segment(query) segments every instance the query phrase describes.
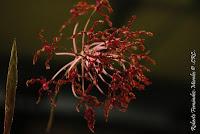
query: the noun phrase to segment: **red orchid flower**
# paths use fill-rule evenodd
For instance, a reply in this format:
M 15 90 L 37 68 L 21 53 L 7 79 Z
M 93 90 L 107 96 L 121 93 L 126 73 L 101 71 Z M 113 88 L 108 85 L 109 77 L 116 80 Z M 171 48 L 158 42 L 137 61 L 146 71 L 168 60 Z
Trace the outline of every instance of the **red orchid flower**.
M 142 64 L 145 60 L 151 64 L 155 64 L 155 61 L 148 56 L 149 54 L 144 44 L 144 36 L 153 36 L 152 32 L 147 32 L 143 30 L 139 31 L 132 31 L 131 27 L 136 19 L 134 15 L 128 22 L 128 24 L 120 28 L 116 28 L 112 27 L 112 23 L 108 14 L 109 14 L 113 11 L 108 0 L 96 0 L 96 4 L 89 4 L 86 2 L 79 2 L 70 10 L 71 16 L 68 21 L 64 23 L 59 31 L 59 36 L 55 36 L 51 44 L 47 42 L 42 33 L 38 34 L 42 42 L 42 48 L 37 51 L 33 59 L 33 64 L 35 64 L 41 53 L 46 53 L 48 57 L 45 63 L 46 69 L 50 69 L 49 63 L 53 56 L 70 56 L 74 59 L 67 63 L 54 74 L 51 79 L 48 80 L 44 78 L 34 79 L 27 81 L 28 86 L 38 82 L 41 84 L 40 94 L 44 92 L 48 92 L 50 96 L 58 93 L 61 86 L 67 83 L 71 83 L 72 94 L 77 98 L 78 102 L 76 107 L 76 111 L 80 112 L 80 108 L 84 108 L 84 118 L 87 120 L 89 129 L 94 133 L 95 115 L 95 109 L 104 106 L 104 115 L 107 122 L 109 114 L 112 109 L 116 108 L 123 112 L 127 110 L 129 103 L 136 98 L 134 92 L 135 89 L 144 90 L 145 87 L 151 84 L 150 80 L 145 76 L 144 72 L 149 72 L 150 70 L 148 67 Z M 75 25 L 71 36 L 73 52 L 62 51 L 58 50 L 59 46 L 59 41 L 62 39 L 64 32 L 68 25 Z M 83 29 L 79 29 L 79 23 L 75 18 L 89 14 L 88 18 Z M 101 31 L 96 30 L 97 25 L 104 24 L 104 21 L 108 22 L 109 28 Z M 91 94 L 92 90 L 97 90 L 100 94 L 98 97 Z M 93 17 L 96 12 L 99 15 L 101 19 L 95 21 Z M 81 44 L 76 42 L 81 39 Z M 105 96 L 101 100 L 99 96 Z M 103 82 L 104 88 L 101 86 Z M 91 26 L 88 24 L 92 23 Z

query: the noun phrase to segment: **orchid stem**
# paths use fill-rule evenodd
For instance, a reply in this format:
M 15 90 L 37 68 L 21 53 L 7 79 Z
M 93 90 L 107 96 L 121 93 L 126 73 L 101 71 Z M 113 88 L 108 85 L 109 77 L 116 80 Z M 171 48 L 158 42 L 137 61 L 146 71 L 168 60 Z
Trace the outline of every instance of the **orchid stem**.
M 49 116 L 48 124 L 47 125 L 46 132 L 47 134 L 50 133 L 50 132 L 52 128 L 54 116 L 56 106 L 54 105 L 52 105 L 51 108 Z M 53 98 L 53 103 L 56 103 L 57 99 L 58 92 L 56 92 Z
M 93 11 L 89 17 L 86 23 L 83 31 L 82 42 L 82 50 L 81 55 L 84 56 L 84 51 L 85 41 L 86 31 L 88 26 L 91 19 L 91 18 L 96 11 L 96 9 L 94 10 Z M 83 58 L 82 60 L 82 64 L 81 62 L 82 69 L 81 67 L 82 73 L 82 90 L 84 95 L 84 92 L 85 88 L 84 90 L 85 83 L 84 85 L 85 82 L 84 81 L 85 77 L 84 79 L 85 75 L 84 69 L 85 67 L 85 62 Z
M 77 49 L 76 40 L 74 36 L 73 41 L 73 45 L 75 55 L 77 53 Z M 73 35 L 77 34 L 76 33 L 76 31 L 78 27 L 79 23 L 76 23 L 76 24 L 73 31 Z

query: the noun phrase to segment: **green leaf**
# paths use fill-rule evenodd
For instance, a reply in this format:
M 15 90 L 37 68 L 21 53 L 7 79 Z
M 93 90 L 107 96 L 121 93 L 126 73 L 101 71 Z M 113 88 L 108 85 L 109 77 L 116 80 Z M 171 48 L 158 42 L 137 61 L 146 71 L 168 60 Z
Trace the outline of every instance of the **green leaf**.
M 15 104 L 15 100 L 17 85 L 18 78 L 17 61 L 17 53 L 16 40 L 14 40 L 12 48 L 10 60 L 9 65 L 7 77 L 6 90 L 5 106 L 5 110 L 4 125 L 4 133 L 2 134 L 10 134 L 13 119 Z

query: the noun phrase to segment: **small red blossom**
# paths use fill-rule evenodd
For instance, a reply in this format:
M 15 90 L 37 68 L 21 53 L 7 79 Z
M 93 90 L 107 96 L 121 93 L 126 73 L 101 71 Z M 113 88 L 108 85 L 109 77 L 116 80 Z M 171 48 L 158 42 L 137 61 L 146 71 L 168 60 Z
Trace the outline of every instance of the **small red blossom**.
M 150 85 L 151 83 L 150 79 L 145 76 L 145 72 L 150 72 L 150 69 L 142 62 L 147 62 L 150 64 L 155 64 L 154 60 L 150 58 L 149 51 L 146 51 L 145 41 L 144 37 L 147 36 L 152 37 L 153 33 L 142 30 L 136 31 L 132 31 L 131 28 L 136 19 L 136 16 L 132 16 L 127 25 L 125 25 L 119 28 L 112 27 L 112 22 L 110 19 L 109 14 L 113 12 L 113 10 L 108 0 L 96 0 L 96 3 L 90 4 L 86 2 L 80 1 L 70 10 L 71 16 L 69 20 L 65 21 L 60 30 L 58 36 L 54 37 L 50 44 L 45 38 L 42 30 L 39 34 L 39 37 L 42 43 L 42 47 L 35 54 L 33 58 L 33 64 L 36 64 L 40 55 L 43 53 L 47 54 L 48 56 L 45 62 L 46 69 L 50 69 L 49 63 L 53 56 L 69 56 L 74 58 L 71 61 L 67 63 L 54 74 L 49 80 L 43 77 L 32 79 L 27 81 L 28 86 L 38 83 L 41 85 L 39 92 L 39 97 L 43 93 L 47 93 L 53 106 L 55 103 L 54 97 L 58 94 L 63 84 L 71 84 L 71 89 L 72 93 L 77 100 L 76 109 L 79 113 L 83 108 L 84 112 L 84 117 L 87 121 L 89 129 L 94 133 L 95 117 L 95 109 L 98 108 L 103 107 L 105 120 L 108 121 L 109 114 L 113 109 L 117 109 L 122 112 L 125 112 L 128 108 L 130 102 L 137 98 L 134 93 L 135 90 L 144 90 L 146 86 Z M 63 37 L 64 31 L 67 25 L 74 25 L 74 29 L 70 38 L 72 42 L 72 46 L 73 52 L 62 51 L 58 50 L 60 41 Z M 75 19 L 84 15 L 89 15 L 83 29 L 79 30 L 79 22 Z M 105 21 L 108 23 L 110 27 L 104 30 L 98 30 L 97 28 L 99 24 L 103 25 Z M 95 13 L 101 17 L 96 21 L 93 17 Z M 96 90 L 101 94 L 97 95 L 92 94 L 93 90 Z M 81 43 L 76 40 L 80 40 L 81 37 Z
M 79 2 L 70 10 L 70 12 L 72 16 L 72 18 L 74 18 L 85 14 L 86 13 L 90 10 L 95 8 L 95 5 L 91 5 L 86 2 L 81 2 L 83 1 Z
M 91 132 L 95 133 L 94 132 L 95 116 L 96 116 L 94 109 L 90 107 L 86 108 L 86 110 L 84 112 L 84 117 L 87 121 L 88 125 L 88 127 L 91 131 Z
M 58 36 L 53 37 L 53 39 L 52 43 L 48 43 L 48 42 L 43 34 L 44 34 L 44 30 L 41 30 L 38 35 L 40 40 L 41 40 L 42 44 L 42 48 L 36 51 L 35 55 L 34 53 L 33 62 L 34 66 L 38 60 L 39 56 L 43 53 L 46 53 L 48 56 L 45 62 L 45 65 L 46 69 L 50 69 L 50 67 L 49 63 L 53 57 L 55 51 L 57 47 L 58 42 L 61 40 L 62 36 L 62 34 L 61 34 Z
M 109 115 L 110 112 L 113 108 L 114 103 L 116 100 L 116 98 L 110 98 L 106 100 L 105 99 L 104 110 L 104 116 L 107 123 Z

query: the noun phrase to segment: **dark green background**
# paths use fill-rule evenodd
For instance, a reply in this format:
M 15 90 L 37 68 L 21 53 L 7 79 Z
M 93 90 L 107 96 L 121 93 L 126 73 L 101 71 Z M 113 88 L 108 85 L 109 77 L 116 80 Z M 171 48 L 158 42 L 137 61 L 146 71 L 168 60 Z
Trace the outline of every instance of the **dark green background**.
M 137 93 L 138 97 L 136 101 L 130 105 L 130 110 L 126 113 L 112 112 L 110 120 L 109 124 L 104 124 L 102 117 L 102 110 L 97 119 L 97 125 L 96 130 L 97 134 L 104 133 L 114 133 L 118 134 L 127 133 L 140 134 L 152 132 L 157 134 L 161 133 L 178 134 L 189 133 L 189 118 L 190 97 L 188 89 L 189 87 L 190 51 L 194 49 L 198 52 L 200 48 L 199 44 L 200 40 L 200 7 L 199 9 L 200 2 L 197 0 L 143 0 L 112 0 L 111 3 L 115 12 L 111 16 L 114 26 L 118 27 L 124 25 L 132 15 L 137 15 L 137 20 L 132 29 L 140 29 L 153 32 L 156 36 L 147 39 L 147 48 L 151 50 L 151 56 L 156 60 L 157 65 L 152 67 L 152 73 L 149 74 L 154 84 L 147 88 L 146 91 Z M 48 105 L 46 101 L 38 105 L 35 105 L 36 93 L 33 89 L 27 89 L 25 85 L 26 80 L 32 76 L 36 76 L 40 74 L 45 75 L 49 75 L 56 71 L 56 67 L 64 64 L 65 60 L 54 60 L 52 72 L 44 72 L 43 66 L 32 67 L 32 57 L 35 51 L 40 47 L 40 43 L 36 36 L 42 27 L 48 34 L 49 39 L 56 34 L 61 25 L 69 16 L 69 9 L 75 4 L 77 0 L 37 0 L 33 1 L 19 0 L 9 0 L 1 2 L 0 7 L 0 75 L 0 93 L 1 115 L 3 115 L 3 102 L 6 74 L 13 37 L 17 39 L 17 43 L 19 59 L 19 84 L 18 88 L 16 117 L 14 118 L 13 134 L 42 133 L 45 127 L 48 113 Z M 59 102 L 56 122 L 53 130 L 55 134 L 70 134 L 89 133 L 85 123 L 80 114 L 76 113 L 73 107 L 74 102 L 71 96 L 65 96 L 65 91 Z M 66 42 L 65 45 L 70 47 L 70 42 Z M 71 27 L 66 32 L 71 32 Z M 1 122 L 2 122 L 3 116 L 0 116 Z

